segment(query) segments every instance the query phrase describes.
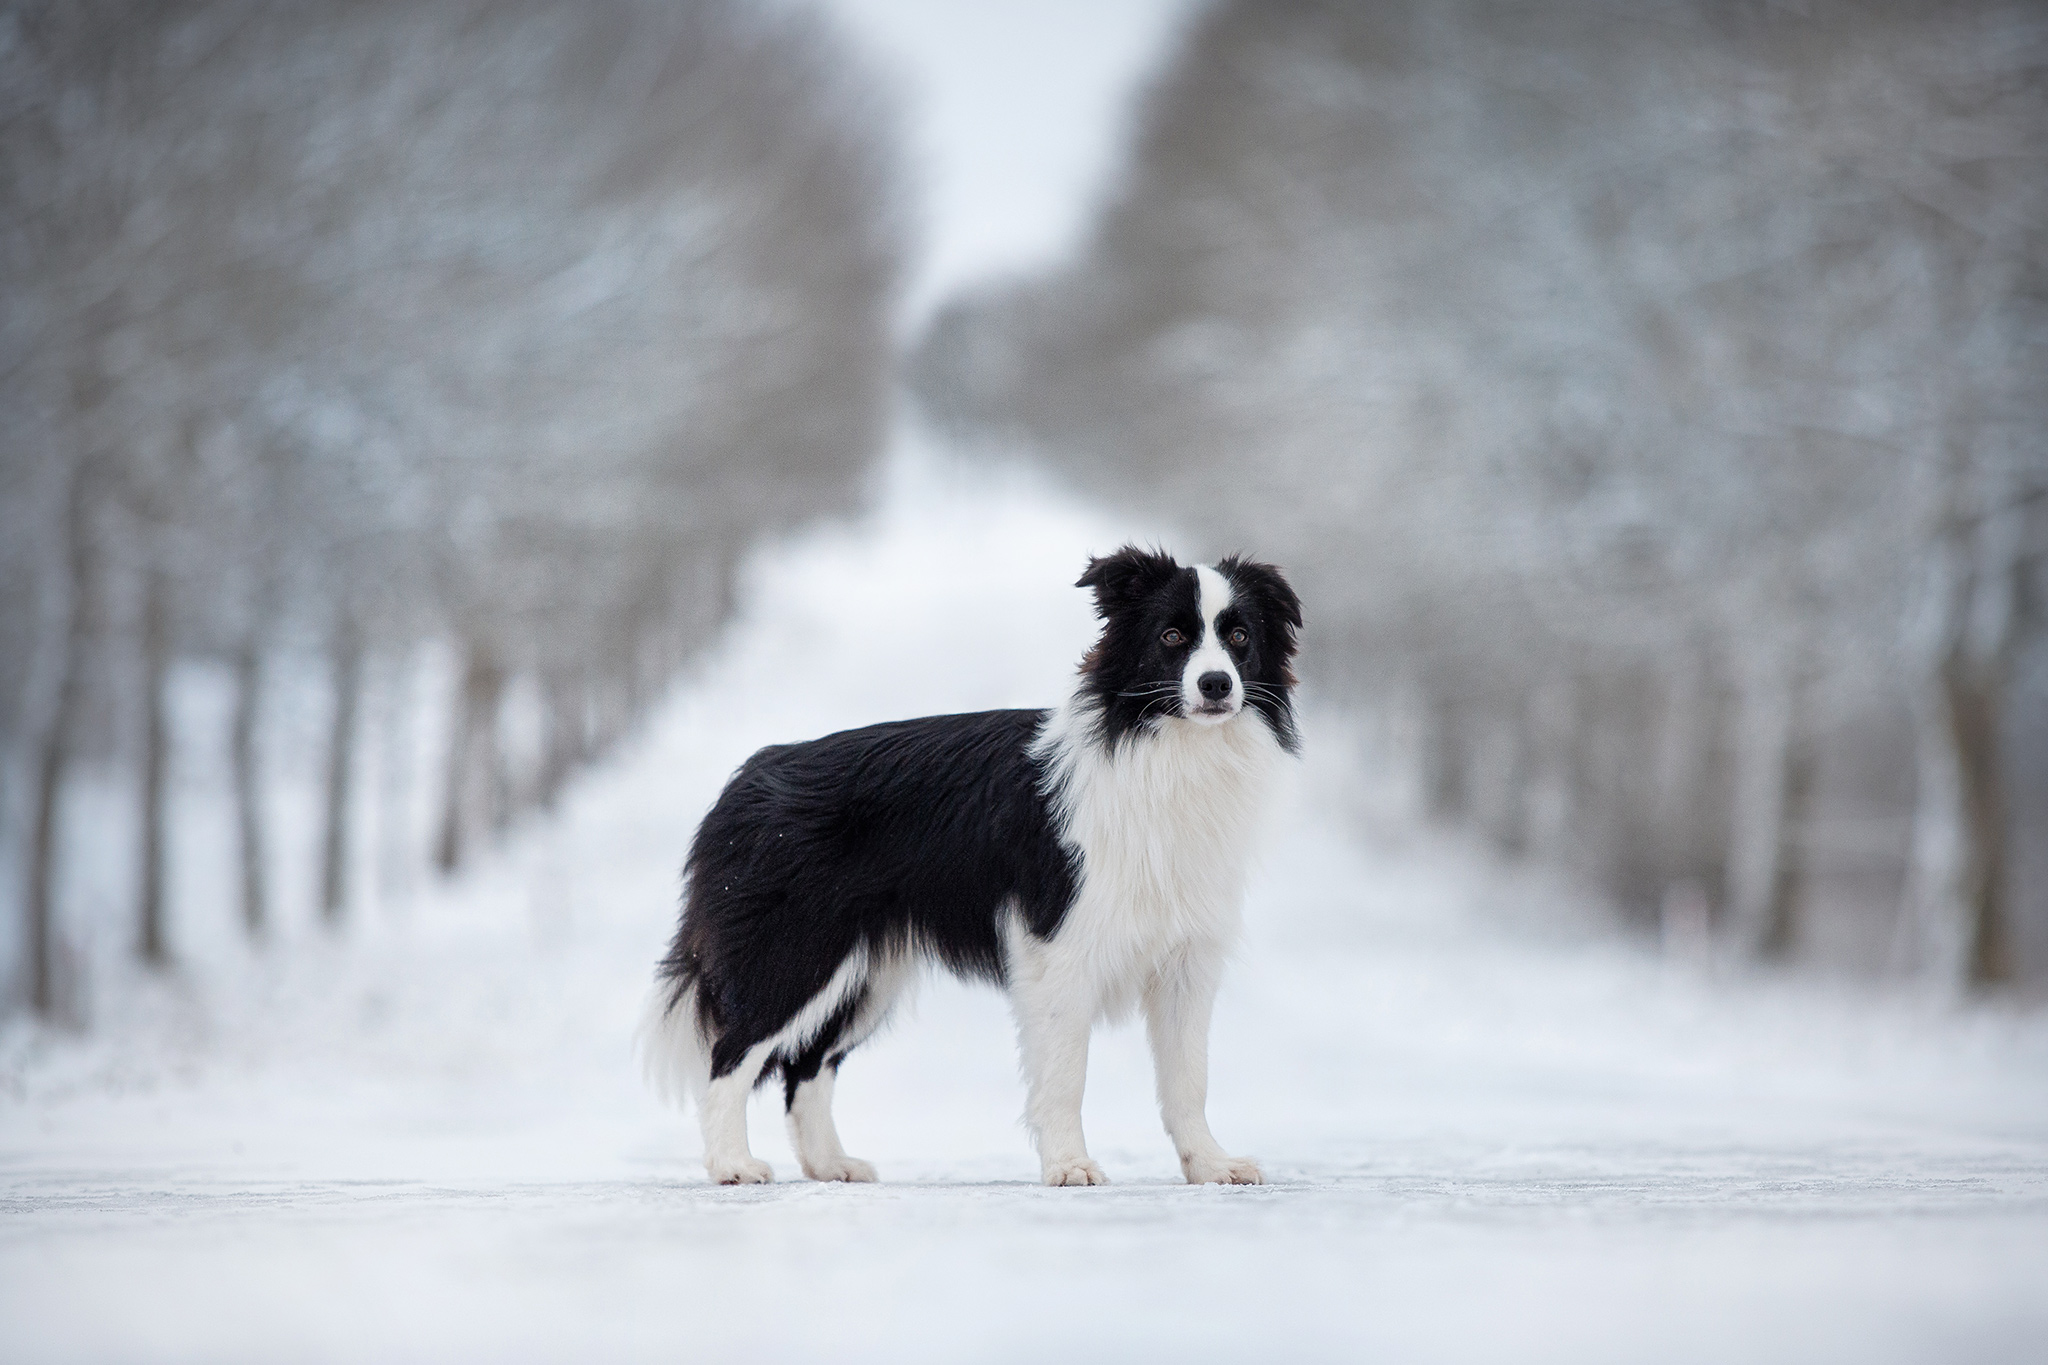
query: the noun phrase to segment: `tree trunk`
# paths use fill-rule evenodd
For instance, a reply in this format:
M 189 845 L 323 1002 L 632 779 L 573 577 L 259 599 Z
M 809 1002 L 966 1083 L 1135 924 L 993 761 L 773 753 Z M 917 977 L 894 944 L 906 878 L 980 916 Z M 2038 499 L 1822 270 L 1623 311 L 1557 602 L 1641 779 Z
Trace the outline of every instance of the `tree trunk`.
M 349 829 L 362 673 L 362 648 L 360 634 L 351 617 L 343 614 L 333 647 L 333 700 L 326 768 L 325 813 L 320 896 L 321 914 L 330 927 L 338 926 L 345 915 L 350 844 Z
M 235 660 L 236 689 L 231 742 L 232 777 L 237 820 L 241 912 L 246 933 L 253 942 L 265 938 L 268 928 L 266 860 L 261 783 L 257 752 L 261 694 L 261 653 L 253 637 L 243 640 Z
M 1463 709 L 1443 686 L 1428 686 L 1422 701 L 1421 781 L 1424 810 L 1429 819 L 1450 822 L 1465 816 L 1469 803 Z
M 1526 694 L 1517 692 L 1502 723 L 1502 768 L 1491 826 L 1494 846 L 1505 857 L 1520 857 L 1527 852 L 1529 844 L 1529 803 L 1534 764 L 1531 708 Z
M 504 742 L 499 717 L 503 702 L 504 682 L 503 677 L 490 701 L 486 722 L 479 727 L 474 751 L 478 759 L 478 772 L 483 785 L 482 803 L 488 827 L 494 834 L 501 835 L 508 831 L 519 808 L 523 794 L 515 776 L 512 754 Z
M 65 672 L 60 684 L 57 708 L 44 739 L 38 765 L 35 814 L 28 863 L 28 881 L 25 905 L 31 1002 L 36 1013 L 47 1020 L 55 1017 L 58 1008 L 55 955 L 54 892 L 55 855 L 58 832 L 58 809 L 70 756 L 75 713 L 78 709 L 79 673 L 75 644 L 67 644 Z
M 1610 830 L 1612 811 L 1608 809 L 1605 764 L 1611 737 L 1602 731 L 1615 720 L 1605 709 L 1596 678 L 1588 672 L 1575 671 L 1567 675 L 1562 769 L 1564 804 L 1562 828 L 1566 864 L 1604 884 L 1610 865 L 1611 845 Z
M 1666 887 L 1687 883 L 1713 903 L 1723 889 L 1728 856 L 1725 828 L 1729 795 L 1726 790 L 1723 736 L 1727 726 L 1724 691 L 1703 647 L 1675 655 L 1664 693 L 1654 801 L 1658 863 Z
M 27 884 L 24 904 L 31 1008 L 45 1020 L 55 1020 L 68 1003 L 60 998 L 57 947 L 55 888 L 61 804 L 66 775 L 72 759 L 84 691 L 94 614 L 95 568 L 89 535 L 88 498 L 83 473 L 74 480 L 67 515 L 68 603 L 61 669 L 53 707 L 36 766 L 35 808 L 27 865 Z
M 1662 828 L 1658 820 L 1660 795 L 1658 761 L 1661 680 L 1644 668 L 1618 671 L 1606 681 L 1600 735 L 1597 791 L 1601 818 L 1596 841 L 1598 878 L 1620 905 L 1649 922 L 1656 918 L 1667 879 L 1663 861 Z
M 1959 889 L 1964 910 L 1964 963 L 1968 984 L 1986 986 L 2009 983 L 2015 975 L 2011 934 L 2007 921 L 2006 848 L 2007 806 L 2001 761 L 2003 679 L 1996 665 L 1978 670 L 1956 661 L 1942 672 L 1948 727 L 1959 777 L 1964 821 L 1963 861 Z
M 1731 822 L 1728 871 L 1731 925 L 1742 949 L 1750 956 L 1769 959 L 1787 956 L 1796 942 L 1803 881 L 1800 841 L 1813 792 L 1816 758 L 1806 736 L 1804 671 L 1794 665 L 1761 670 L 1744 687 L 1737 761 L 1736 806 Z
M 1806 704 L 1802 693 L 1795 693 L 1791 732 L 1784 762 L 1784 797 L 1778 835 L 1779 850 L 1775 877 L 1771 885 L 1765 933 L 1756 944 L 1758 955 L 1768 958 L 1787 958 L 1796 946 L 1807 893 L 1806 836 L 1817 784 L 1818 755 L 1807 729 Z
M 170 590 L 162 570 L 151 569 L 147 582 L 142 626 L 144 742 L 141 782 L 141 856 L 139 902 L 139 954 L 145 963 L 159 968 L 169 962 L 166 919 L 167 793 L 170 733 L 168 702 Z
M 2003 700 L 2015 645 L 2019 575 L 2017 512 L 2008 512 L 2004 523 L 1993 517 L 1975 534 L 1960 525 L 1949 528 L 1932 564 L 1933 664 L 1916 698 L 1916 788 L 1912 864 L 1905 924 L 1920 963 L 1936 980 L 1958 986 L 1992 986 L 2012 981 L 2016 967 L 2007 907 L 2007 805 L 2001 759 Z
M 410 899 L 412 866 L 412 825 L 411 672 L 408 659 L 401 653 L 390 660 L 379 716 L 378 887 L 380 905 L 399 906 Z
M 498 768 L 496 736 L 498 710 L 503 688 L 503 675 L 492 651 L 485 645 L 473 643 L 468 647 L 451 730 L 440 835 L 435 860 L 441 872 L 451 874 L 461 868 L 466 856 L 469 830 L 474 826 L 481 788 L 495 781 Z
M 466 680 L 458 689 L 448 739 L 448 755 L 445 771 L 440 831 L 436 843 L 435 862 L 442 874 L 452 874 L 460 868 L 466 855 L 466 810 L 465 789 L 467 785 L 471 731 L 469 690 Z
M 584 693 L 576 679 L 557 673 L 548 675 L 543 685 L 546 731 L 542 763 L 536 787 L 536 800 L 543 810 L 552 810 L 569 776 L 585 757 Z

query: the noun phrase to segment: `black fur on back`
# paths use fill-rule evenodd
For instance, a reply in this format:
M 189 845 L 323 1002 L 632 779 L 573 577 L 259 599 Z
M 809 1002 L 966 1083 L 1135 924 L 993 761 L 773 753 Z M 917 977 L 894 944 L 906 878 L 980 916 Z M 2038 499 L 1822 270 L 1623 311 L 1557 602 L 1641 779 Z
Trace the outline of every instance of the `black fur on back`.
M 1183 715 L 1178 683 L 1190 654 L 1203 640 L 1198 573 L 1162 553 L 1129 546 L 1091 562 L 1076 585 L 1093 589 L 1104 632 L 1082 665 L 1082 688 L 1099 706 L 1103 741 L 1112 745 L 1124 742 L 1158 718 Z M 1245 687 L 1246 703 L 1261 715 L 1285 750 L 1299 753 L 1299 740 L 1292 707 L 1292 662 L 1302 618 L 1299 599 L 1278 568 L 1234 555 L 1214 566 L 1232 588 L 1233 601 L 1215 623 L 1222 634 L 1242 624 L 1251 638 L 1243 649 L 1227 646 Z M 1161 640 L 1168 628 L 1178 628 L 1185 638 L 1179 646 L 1168 646 Z
M 757 752 L 733 777 L 699 828 L 685 869 L 687 910 L 659 974 L 669 984 L 671 1009 L 694 984 L 700 1027 L 712 1044 L 712 1075 L 728 1074 L 754 1045 L 772 1036 L 829 983 L 836 969 L 860 945 L 876 956 L 910 951 L 934 957 L 960 975 L 1001 983 L 1005 974 L 999 912 L 1014 903 L 1030 931 L 1050 938 L 1074 897 L 1079 871 L 1055 832 L 1040 765 L 1027 750 L 1047 714 L 1038 710 L 1009 710 L 887 723 Z M 784 1070 L 789 1087 L 818 1073 L 860 1002 L 850 998 L 799 1055 L 772 1059 L 762 1077 Z

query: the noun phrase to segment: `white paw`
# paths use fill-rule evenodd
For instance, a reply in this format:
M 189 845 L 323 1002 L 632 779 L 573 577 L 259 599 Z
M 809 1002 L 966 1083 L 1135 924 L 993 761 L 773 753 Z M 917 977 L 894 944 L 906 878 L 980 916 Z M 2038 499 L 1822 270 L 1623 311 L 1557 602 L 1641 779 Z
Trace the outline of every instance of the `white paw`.
M 878 1180 L 876 1168 L 868 1162 L 845 1156 L 805 1164 L 804 1172 L 809 1178 L 818 1181 L 832 1181 L 862 1183 L 872 1183 Z
M 706 1158 L 707 1172 L 713 1182 L 721 1185 L 769 1183 L 773 1180 L 772 1169 L 766 1162 L 750 1157 L 722 1159 Z
M 1181 1163 L 1188 1182 L 1192 1184 L 1222 1184 L 1255 1185 L 1264 1183 L 1262 1173 L 1255 1159 L 1243 1157 L 1233 1157 L 1221 1154 L 1211 1157 L 1183 1157 Z
M 1048 1186 L 1068 1186 L 1105 1185 L 1109 1183 L 1102 1169 L 1092 1160 L 1084 1156 L 1075 1158 L 1059 1158 L 1045 1161 L 1043 1167 L 1043 1183 Z

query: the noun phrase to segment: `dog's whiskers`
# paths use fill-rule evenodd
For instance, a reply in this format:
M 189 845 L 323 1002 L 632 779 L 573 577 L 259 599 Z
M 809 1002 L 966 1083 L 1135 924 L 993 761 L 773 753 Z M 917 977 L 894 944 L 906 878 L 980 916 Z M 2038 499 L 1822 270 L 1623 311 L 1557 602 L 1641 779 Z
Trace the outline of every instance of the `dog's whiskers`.
M 1137 719 L 1138 723 L 1142 723 L 1151 717 L 1155 707 L 1170 706 L 1178 698 L 1178 688 L 1174 692 L 1156 696 L 1142 707 Z

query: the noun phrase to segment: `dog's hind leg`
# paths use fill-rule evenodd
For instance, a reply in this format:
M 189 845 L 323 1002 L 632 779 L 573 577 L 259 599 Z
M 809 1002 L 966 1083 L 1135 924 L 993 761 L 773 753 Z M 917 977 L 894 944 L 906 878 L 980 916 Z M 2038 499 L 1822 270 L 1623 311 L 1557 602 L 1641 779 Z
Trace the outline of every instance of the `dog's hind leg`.
M 846 1053 L 841 1041 L 866 1002 L 867 992 L 864 988 L 838 1008 L 797 1056 L 784 1062 L 785 1106 L 791 1142 L 805 1176 L 820 1181 L 874 1182 L 878 1177 L 872 1164 L 849 1157 L 842 1146 L 831 1115 L 831 1101 L 839 1063 Z
M 785 1099 L 792 1143 L 806 1177 L 821 1181 L 872 1182 L 879 1178 L 873 1164 L 848 1156 L 841 1143 L 830 1111 L 838 1067 L 836 1062 L 821 1068 L 815 1076 L 791 1083 Z
M 787 1094 L 793 1111 L 798 1085 L 814 1078 L 828 1053 L 836 1060 L 851 1045 L 844 1042 L 832 1053 L 832 1044 L 860 1015 L 868 992 L 869 960 L 865 949 L 857 946 L 841 960 L 824 986 L 765 1037 L 757 1026 L 745 1033 L 722 1036 L 711 1045 L 711 1079 L 699 1108 L 707 1170 L 717 1183 L 759 1183 L 773 1179 L 770 1167 L 752 1156 L 746 1137 L 746 1103 L 752 1088 L 770 1065 L 780 1067 L 790 1087 Z
M 715 1184 L 767 1183 L 773 1179 L 771 1166 L 753 1156 L 748 1143 L 746 1107 L 749 1095 L 774 1050 L 772 1041 L 754 1044 L 730 1071 L 712 1078 L 698 1106 L 707 1173 Z
M 792 1143 L 805 1174 L 814 1180 L 868 1182 L 879 1179 L 873 1165 L 845 1154 L 830 1111 L 838 1070 L 845 1057 L 881 1027 L 914 978 L 915 968 L 907 958 L 887 955 L 872 961 L 864 983 L 825 1024 L 801 1053 L 784 1066 L 786 1112 Z

